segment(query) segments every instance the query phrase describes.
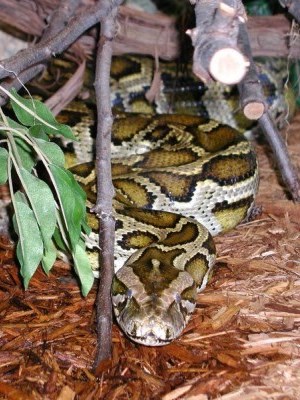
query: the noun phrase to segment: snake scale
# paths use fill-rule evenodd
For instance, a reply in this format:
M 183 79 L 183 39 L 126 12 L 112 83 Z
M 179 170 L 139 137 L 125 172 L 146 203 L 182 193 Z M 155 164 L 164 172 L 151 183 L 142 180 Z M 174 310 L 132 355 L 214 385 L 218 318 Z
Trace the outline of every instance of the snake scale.
M 204 289 L 211 274 L 215 259 L 215 248 L 212 236 L 233 228 L 251 213 L 258 184 L 258 170 L 255 154 L 249 142 L 233 128 L 199 116 L 170 114 L 153 115 L 124 113 L 120 112 L 114 117 L 112 150 L 113 156 L 113 180 L 116 193 L 114 206 L 116 222 L 115 257 L 115 274 L 112 287 L 112 299 L 114 312 L 119 325 L 131 340 L 149 346 L 165 345 L 179 336 L 185 327 L 195 307 L 198 292 Z M 92 162 L 72 166 L 72 171 L 87 193 L 89 208 L 96 201 L 95 174 Z M 87 239 L 92 265 L 98 268 L 97 261 L 99 221 L 95 215 L 88 213 L 88 221 L 93 231 Z

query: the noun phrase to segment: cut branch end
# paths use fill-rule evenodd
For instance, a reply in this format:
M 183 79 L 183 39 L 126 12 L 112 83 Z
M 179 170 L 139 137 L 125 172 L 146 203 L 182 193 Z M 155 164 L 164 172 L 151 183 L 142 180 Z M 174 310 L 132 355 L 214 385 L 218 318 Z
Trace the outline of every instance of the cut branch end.
M 212 57 L 210 62 L 209 69 L 210 73 L 214 79 L 222 83 L 227 84 L 235 84 L 240 82 L 244 77 L 246 73 L 249 66 L 249 62 L 244 56 L 244 55 L 237 50 L 233 48 L 223 48 L 214 53 Z

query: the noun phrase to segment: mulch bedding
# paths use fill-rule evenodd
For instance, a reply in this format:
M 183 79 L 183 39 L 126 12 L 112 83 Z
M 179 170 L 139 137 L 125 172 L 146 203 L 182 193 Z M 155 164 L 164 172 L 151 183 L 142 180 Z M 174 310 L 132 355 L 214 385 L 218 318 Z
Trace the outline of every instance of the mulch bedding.
M 111 362 L 103 363 L 100 378 L 93 375 L 92 366 L 96 348 L 95 315 L 94 305 L 96 292 L 96 284 L 87 298 L 82 298 L 79 287 L 70 267 L 59 260 L 49 276 L 38 270 L 31 281 L 29 288 L 25 293 L 14 258 L 13 245 L 3 236 L 0 242 L 0 399 L 126 399 L 201 400 L 218 398 L 223 400 L 288 399 L 299 399 L 300 379 L 300 257 L 300 207 L 287 199 L 284 189 L 279 183 L 267 145 L 257 145 L 260 167 L 261 181 L 257 204 L 262 207 L 261 216 L 216 239 L 218 258 L 217 267 L 212 280 L 205 291 L 199 297 L 197 309 L 181 338 L 168 346 L 157 348 L 149 348 L 133 344 L 123 336 L 116 325 L 113 329 L 113 354 Z M 300 167 L 300 113 L 287 131 L 290 154 L 295 164 Z

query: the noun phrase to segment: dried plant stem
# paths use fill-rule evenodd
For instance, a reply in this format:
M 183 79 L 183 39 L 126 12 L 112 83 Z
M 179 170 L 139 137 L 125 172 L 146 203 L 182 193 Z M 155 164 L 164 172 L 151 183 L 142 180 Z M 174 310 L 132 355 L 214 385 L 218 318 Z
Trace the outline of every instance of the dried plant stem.
M 97 368 L 101 362 L 111 357 L 111 341 L 112 319 L 111 294 L 111 287 L 114 270 L 114 238 L 115 222 L 113 214 L 113 207 L 112 203 L 114 194 L 111 169 L 111 134 L 113 119 L 110 100 L 110 72 L 112 53 L 113 53 L 112 44 L 113 39 L 116 33 L 116 20 L 118 8 L 120 0 L 116 0 L 113 2 L 106 0 L 106 4 L 113 4 L 111 12 L 106 18 L 101 21 L 101 30 L 98 48 L 96 66 L 95 88 L 97 103 L 97 127 L 96 150 L 97 194 L 97 199 L 96 204 L 92 211 L 97 214 L 100 219 L 99 242 L 101 251 L 99 256 L 100 266 L 100 274 L 99 285 L 96 303 L 98 344 L 96 357 L 94 366 L 97 374 Z

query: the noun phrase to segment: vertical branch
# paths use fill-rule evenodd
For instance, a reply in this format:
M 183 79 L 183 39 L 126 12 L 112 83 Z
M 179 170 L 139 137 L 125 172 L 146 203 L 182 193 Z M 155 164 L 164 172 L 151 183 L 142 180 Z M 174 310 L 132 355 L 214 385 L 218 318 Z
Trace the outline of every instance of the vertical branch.
M 245 74 L 249 63 L 237 46 L 238 27 L 240 22 L 245 22 L 246 16 L 245 10 L 240 0 L 190 0 L 191 3 L 195 5 L 196 27 L 185 32 L 191 36 L 194 48 L 193 65 L 193 73 L 205 82 L 209 82 L 213 79 L 228 84 L 233 84 L 239 82 Z
M 101 21 L 101 30 L 97 54 L 96 67 L 95 88 L 97 103 L 97 121 L 96 158 L 97 188 L 97 201 L 93 211 L 97 214 L 100 219 L 99 239 L 100 249 L 100 275 L 98 291 L 96 303 L 98 344 L 96 357 L 94 366 L 96 370 L 100 362 L 110 358 L 111 354 L 112 307 L 111 306 L 111 287 L 114 270 L 114 236 L 115 224 L 112 205 L 114 190 L 112 182 L 111 165 L 111 134 L 113 119 L 110 100 L 110 73 L 112 53 L 112 42 L 116 32 L 116 17 L 120 0 L 105 0 L 99 4 L 106 3 L 111 4 L 111 11 L 106 18 Z

